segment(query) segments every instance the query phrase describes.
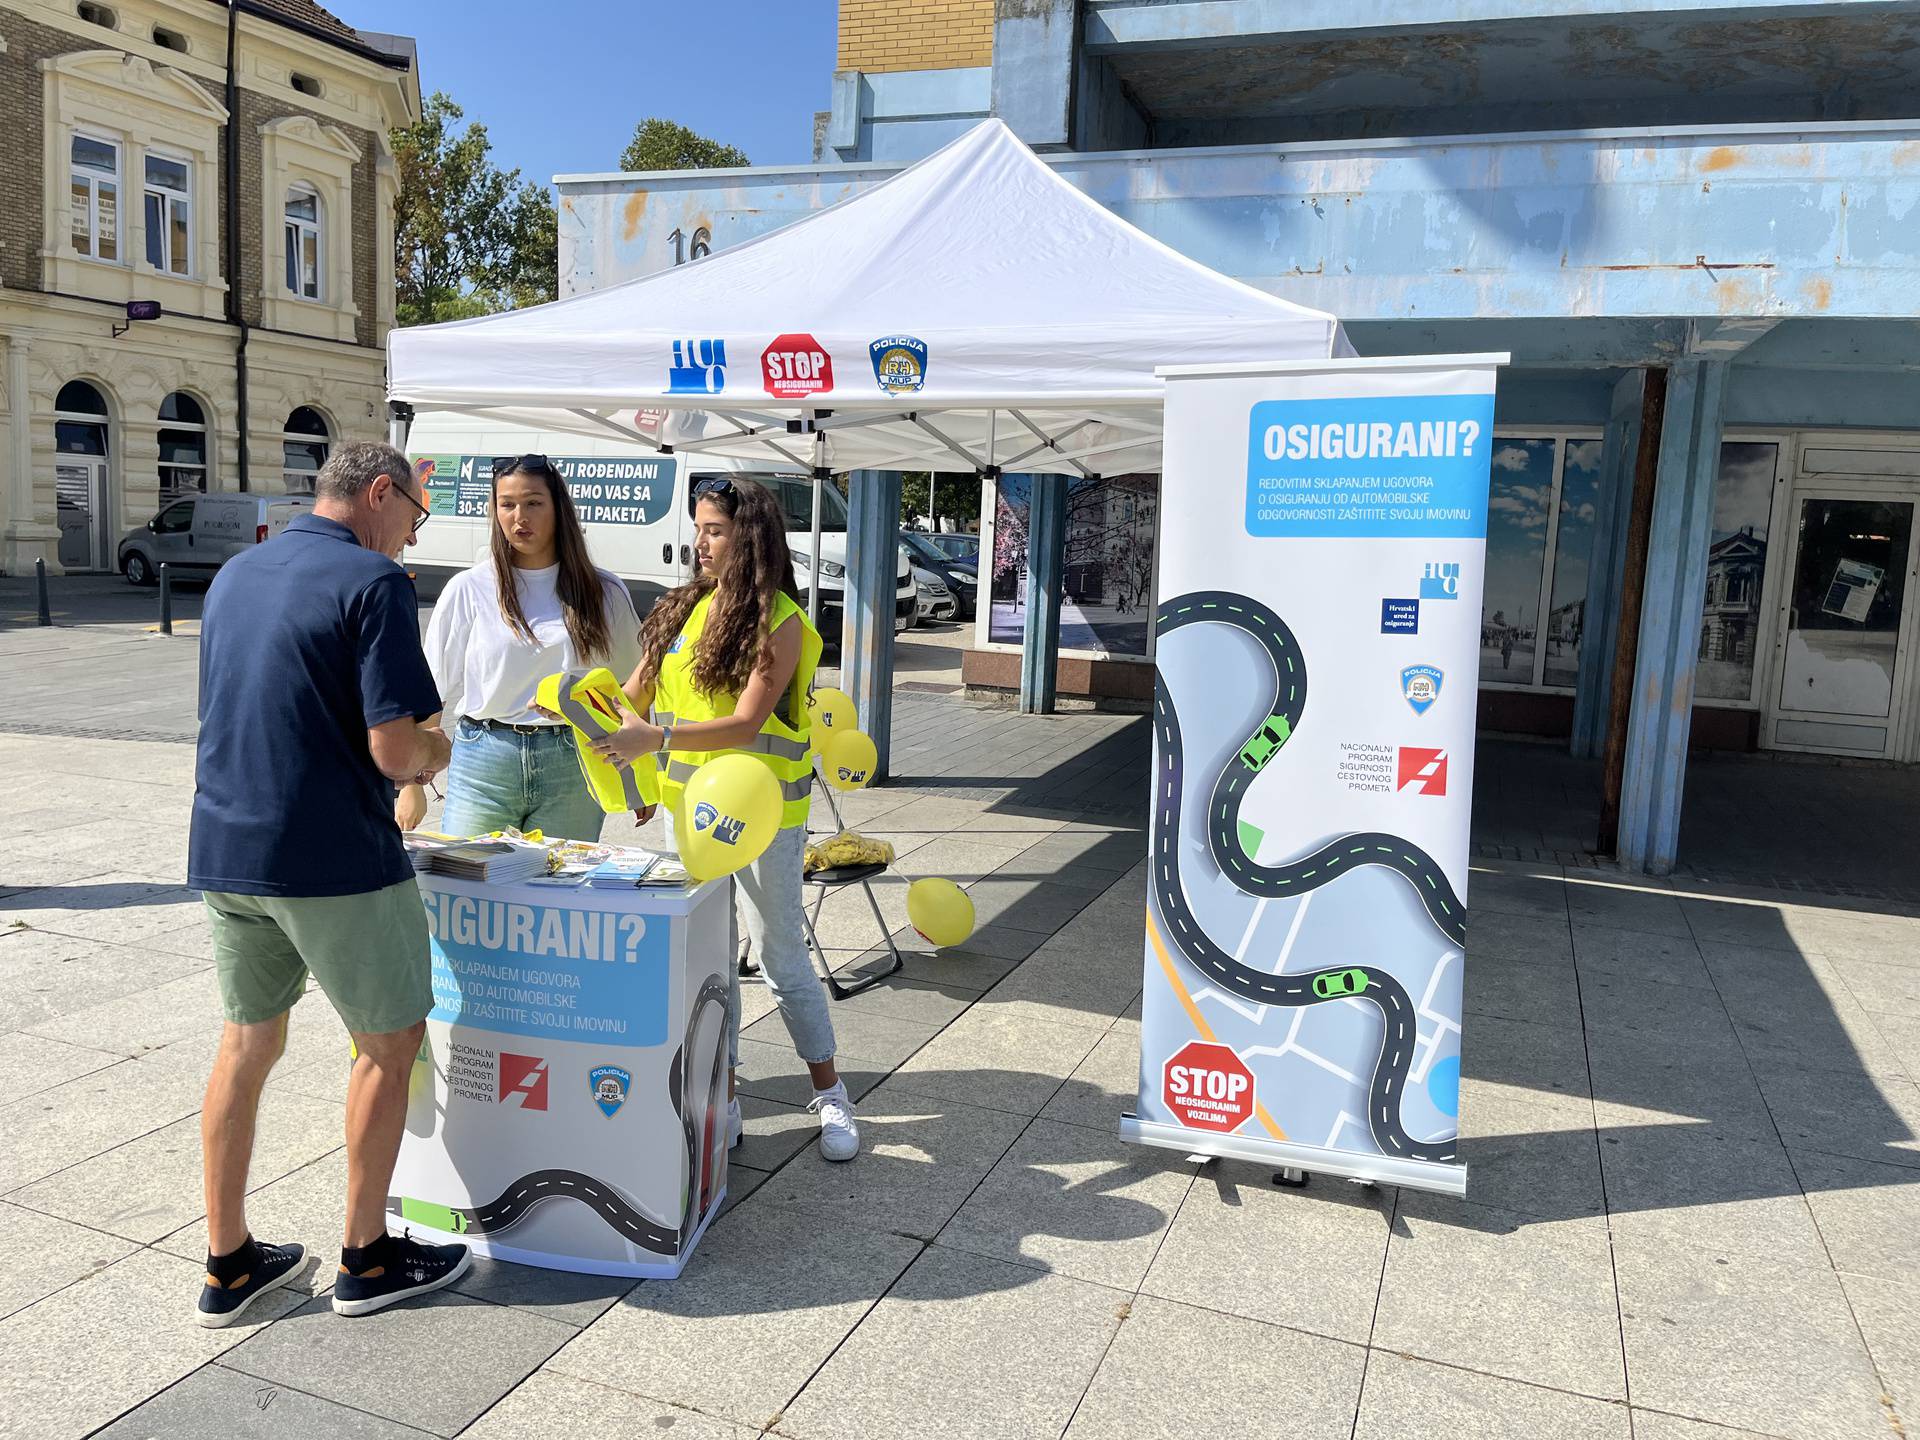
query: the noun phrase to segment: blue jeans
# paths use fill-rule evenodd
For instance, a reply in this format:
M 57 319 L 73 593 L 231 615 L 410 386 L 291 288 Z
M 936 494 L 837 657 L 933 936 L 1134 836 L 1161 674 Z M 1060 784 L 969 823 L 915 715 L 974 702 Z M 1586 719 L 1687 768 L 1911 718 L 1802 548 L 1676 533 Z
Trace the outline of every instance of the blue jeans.
M 743 917 L 756 961 L 800 1058 L 811 1065 L 834 1058 L 836 1048 L 827 992 L 814 970 L 803 927 L 802 886 L 806 831 L 802 825 L 781 829 L 759 858 L 731 876 L 732 902 L 729 906 L 729 934 L 726 964 L 732 987 L 729 1018 L 730 1065 L 738 1068 L 740 1016 L 738 984 L 739 924 Z M 668 842 L 675 845 L 671 813 L 666 816 Z
M 605 815 L 581 773 L 569 726 L 543 727 L 531 733 L 488 727 L 463 717 L 455 726 L 445 808 L 440 824 L 444 832 L 467 837 L 512 827 L 524 832 L 540 830 L 548 837 L 598 842 Z

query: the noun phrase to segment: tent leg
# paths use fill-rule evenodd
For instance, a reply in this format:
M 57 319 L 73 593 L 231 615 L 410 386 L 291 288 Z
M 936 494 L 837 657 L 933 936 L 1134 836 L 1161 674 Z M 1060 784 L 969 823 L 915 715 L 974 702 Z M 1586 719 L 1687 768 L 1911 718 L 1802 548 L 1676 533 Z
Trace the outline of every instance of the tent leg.
M 854 702 L 861 726 L 874 742 L 878 757 L 874 779 L 883 780 L 889 772 L 895 610 L 900 520 L 901 475 L 890 471 L 855 471 L 850 475 L 848 556 L 841 666 L 842 687 Z
M 1028 525 L 1027 596 L 1024 623 L 1019 712 L 1052 714 L 1056 704 L 1056 675 L 1059 649 L 1068 481 L 1065 475 L 1034 474 L 1029 477 L 1030 504 Z

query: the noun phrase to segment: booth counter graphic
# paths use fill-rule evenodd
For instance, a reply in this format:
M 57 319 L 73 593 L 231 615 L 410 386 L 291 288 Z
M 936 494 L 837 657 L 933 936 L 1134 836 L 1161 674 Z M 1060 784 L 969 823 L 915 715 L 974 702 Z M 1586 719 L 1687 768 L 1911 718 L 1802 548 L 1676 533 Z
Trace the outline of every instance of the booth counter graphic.
M 1154 742 L 1140 1104 L 1122 1132 L 1145 1142 L 1456 1193 L 1466 1186 L 1456 1149 L 1474 719 L 1474 664 L 1490 446 L 1493 364 L 1455 359 L 1289 366 L 1270 374 L 1173 372 L 1169 380 L 1161 603 L 1157 610 Z M 1429 567 L 1440 567 L 1463 604 L 1428 603 L 1396 627 L 1381 623 L 1391 602 L 1419 597 Z

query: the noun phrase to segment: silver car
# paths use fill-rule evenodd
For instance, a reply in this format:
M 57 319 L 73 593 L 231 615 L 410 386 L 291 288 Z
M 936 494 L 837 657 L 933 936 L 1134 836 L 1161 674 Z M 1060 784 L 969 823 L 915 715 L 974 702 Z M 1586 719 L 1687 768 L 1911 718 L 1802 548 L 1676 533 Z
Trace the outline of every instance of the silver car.
M 165 505 L 147 524 L 122 536 L 117 553 L 118 568 L 137 587 L 157 583 L 160 565 L 165 564 L 204 579 L 234 555 L 279 533 L 294 516 L 312 509 L 312 497 L 229 493 L 190 494 Z

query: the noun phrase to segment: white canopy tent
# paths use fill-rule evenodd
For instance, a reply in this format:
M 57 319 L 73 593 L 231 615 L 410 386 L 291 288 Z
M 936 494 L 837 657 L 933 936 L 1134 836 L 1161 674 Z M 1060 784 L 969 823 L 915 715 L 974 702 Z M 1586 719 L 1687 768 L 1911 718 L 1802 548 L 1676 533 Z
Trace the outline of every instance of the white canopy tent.
M 390 399 L 418 409 L 461 411 L 584 435 L 619 434 L 650 448 L 839 473 L 858 469 L 1111 474 L 1159 469 L 1163 388 L 1154 368 L 1183 362 L 1321 360 L 1352 353 L 1335 317 L 1282 301 L 1195 263 L 1118 218 L 1043 165 L 1000 121 L 990 119 L 924 161 L 855 197 L 761 238 L 649 277 L 522 311 L 390 333 Z

